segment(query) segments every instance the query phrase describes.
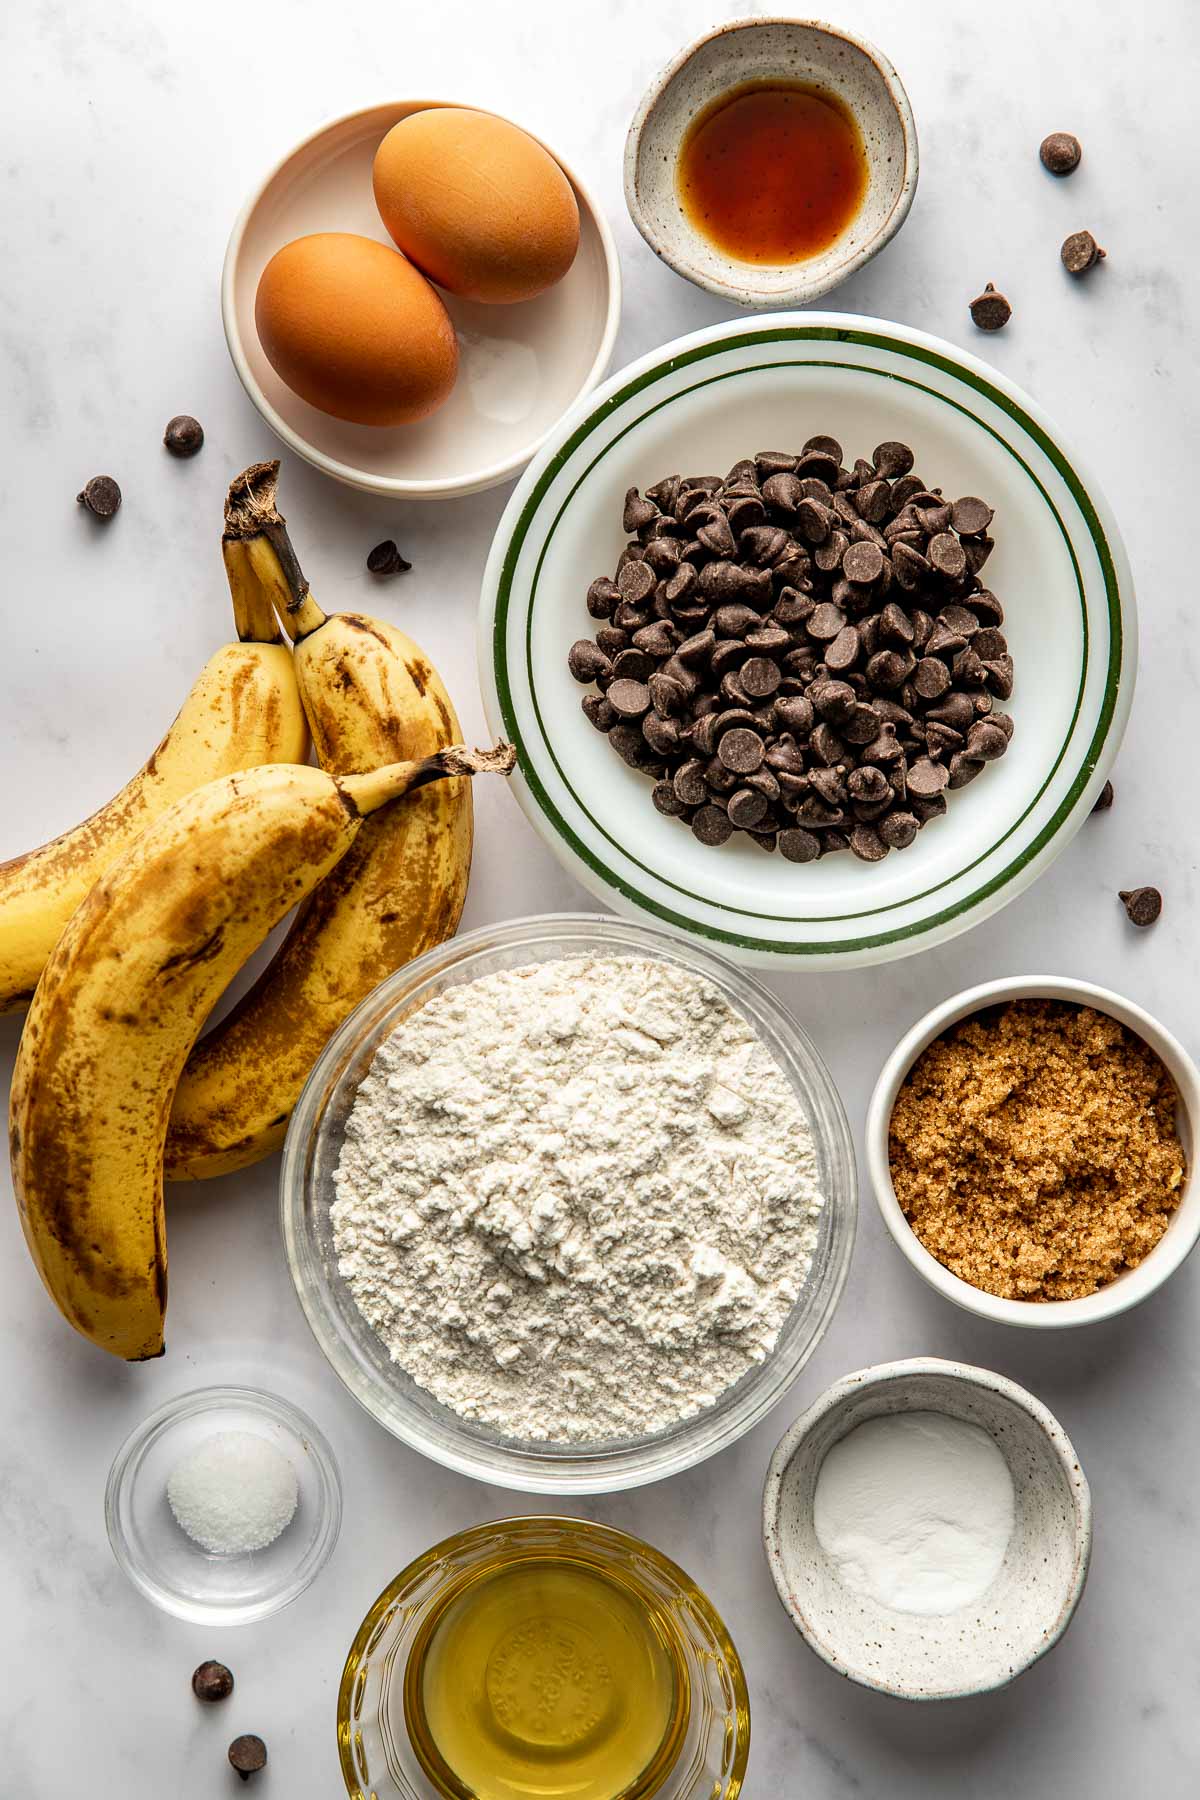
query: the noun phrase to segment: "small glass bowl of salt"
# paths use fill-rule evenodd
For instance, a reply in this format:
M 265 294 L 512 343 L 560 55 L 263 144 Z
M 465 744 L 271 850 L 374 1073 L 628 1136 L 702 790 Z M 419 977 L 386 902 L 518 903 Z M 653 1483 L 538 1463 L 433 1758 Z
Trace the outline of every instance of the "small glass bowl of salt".
M 145 1419 L 122 1445 L 110 1471 L 105 1500 L 108 1535 L 118 1563 L 142 1594 L 166 1612 L 205 1625 L 238 1625 L 260 1620 L 289 1604 L 311 1583 L 330 1556 L 340 1529 L 342 1503 L 340 1477 L 331 1449 L 312 1421 L 292 1404 L 263 1391 L 235 1386 L 192 1391 L 171 1401 Z

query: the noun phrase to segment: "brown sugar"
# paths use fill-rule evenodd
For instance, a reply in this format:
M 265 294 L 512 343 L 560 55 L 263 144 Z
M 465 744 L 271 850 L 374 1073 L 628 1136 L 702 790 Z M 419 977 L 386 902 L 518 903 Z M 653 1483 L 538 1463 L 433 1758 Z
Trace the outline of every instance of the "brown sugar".
M 918 1239 L 953 1273 L 982 1290 L 1004 1298 L 1032 1301 L 1070 1299 L 1091 1294 L 1143 1260 L 1163 1234 L 1181 1197 L 1186 1165 L 1176 1126 L 1177 1094 L 1165 1066 L 1144 1041 L 1106 1013 L 1068 1003 L 1032 1000 L 988 1009 L 952 1027 L 925 1050 L 900 1088 L 890 1122 L 889 1149 L 894 1191 Z

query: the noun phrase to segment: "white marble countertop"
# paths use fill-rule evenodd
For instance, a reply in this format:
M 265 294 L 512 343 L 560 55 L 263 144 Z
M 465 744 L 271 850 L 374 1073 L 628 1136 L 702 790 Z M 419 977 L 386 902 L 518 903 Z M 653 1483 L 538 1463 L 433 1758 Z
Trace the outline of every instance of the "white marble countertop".
M 227 363 L 216 302 L 223 243 L 244 194 L 268 164 L 321 119 L 391 93 L 445 95 L 499 108 L 559 145 L 609 210 L 625 265 L 626 303 L 617 363 L 723 312 L 658 264 L 629 225 L 619 186 L 624 126 L 651 73 L 711 21 L 714 0 L 522 0 L 521 6 L 209 0 L 191 7 L 140 0 L 41 0 L 0 20 L 5 255 L 0 320 L 0 535 L 4 591 L 0 684 L 0 857 L 37 843 L 107 798 L 145 756 L 228 619 L 216 543 L 223 490 L 233 471 L 274 448 Z M 1081 1334 L 993 1329 L 950 1308 L 906 1268 L 865 1192 L 851 1277 L 833 1326 L 786 1402 L 739 1447 L 678 1480 L 580 1509 L 644 1535 L 687 1566 L 721 1607 L 747 1663 L 755 1721 L 747 1797 L 997 1800 L 1010 1794 L 1171 1799 L 1195 1792 L 1200 1514 L 1200 1260 L 1136 1313 Z M 6 1194 L 0 1197 L 0 1614 L 6 1696 L 0 1715 L 0 1789 L 6 1797 L 199 1800 L 240 1791 L 223 1751 L 237 1731 L 266 1736 L 272 1764 L 256 1791 L 288 1800 L 335 1800 L 334 1699 L 344 1653 L 367 1605 L 407 1559 L 448 1530 L 524 1507 L 521 1499 L 448 1474 L 389 1438 L 349 1401 L 311 1343 L 282 1264 L 271 1165 L 172 1198 L 170 1354 L 145 1368 L 112 1363 L 65 1329 L 39 1287 Z M 1121 519 L 1141 592 L 1143 669 L 1110 814 L 1092 821 L 1048 875 L 998 917 L 943 949 L 875 971 L 777 981 L 831 1066 L 857 1131 L 878 1065 L 903 1028 L 932 1002 L 977 978 L 1061 970 L 1124 989 L 1197 1048 L 1195 697 L 1200 676 L 1192 563 L 1197 375 L 1192 276 L 1191 82 L 1200 36 L 1190 0 L 1136 7 L 830 0 L 825 12 L 885 46 L 909 87 L 922 143 L 922 183 L 899 239 L 828 304 L 909 322 L 984 354 L 1031 391 L 1087 452 Z M 1022 1380 L 1057 1412 L 1082 1455 L 1097 1503 L 1094 1570 L 1075 1625 L 1053 1656 L 1004 1694 L 982 1701 L 915 1709 L 840 1682 L 809 1654 L 778 1608 L 759 1543 L 759 1495 L 768 1452 L 787 1423 L 837 1374 L 915 1352 L 975 1360 Z M 172 1394 L 225 1377 L 263 1383 L 311 1409 L 338 1451 L 346 1484 L 345 1530 L 330 1568 L 294 1607 L 261 1627 L 221 1635 L 181 1625 L 144 1604 L 115 1568 L 103 1531 L 102 1483 L 117 1443 L 147 1410 Z M 482 735 L 472 636 L 477 583 L 505 489 L 456 503 L 389 507 L 326 482 L 291 458 L 283 496 L 311 579 L 326 602 L 380 611 L 422 639 L 446 674 L 469 731 Z M 465 924 L 590 902 L 541 848 L 508 795 L 480 794 L 478 846 Z M 239 1680 L 232 1704 L 200 1713 L 187 1690 L 192 1666 L 210 1653 L 228 1658 Z M 97 531 L 73 499 L 84 478 L 103 469 L 120 477 L 126 504 L 110 530 Z M 1070 183 L 1053 184 L 1035 162 L 1039 138 L 1060 127 L 1081 135 L 1086 161 Z M 972 331 L 965 302 L 991 277 L 1014 299 L 1012 327 L 991 340 Z M 1086 224 L 1110 251 L 1105 267 L 1073 285 L 1057 265 L 1060 238 Z M 1145 881 L 1164 888 L 1164 919 L 1142 936 L 1127 927 L 1114 890 Z M 383 535 L 395 535 L 415 565 L 401 584 L 369 586 L 363 556 Z M 195 463 L 172 463 L 158 439 L 177 410 L 201 417 L 208 443 Z M 18 1023 L 0 1019 L 0 1087 L 7 1088 Z

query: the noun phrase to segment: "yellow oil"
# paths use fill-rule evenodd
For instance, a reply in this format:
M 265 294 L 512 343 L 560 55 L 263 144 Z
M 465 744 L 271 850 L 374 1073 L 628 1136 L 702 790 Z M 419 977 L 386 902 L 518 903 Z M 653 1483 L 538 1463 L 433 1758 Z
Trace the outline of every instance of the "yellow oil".
M 651 1597 L 599 1565 L 548 1551 L 477 1568 L 430 1617 L 410 1651 L 404 1682 L 405 1721 L 413 1747 L 437 1791 L 458 1800 L 644 1800 L 658 1791 L 678 1756 L 687 1721 L 688 1677 L 670 1621 Z

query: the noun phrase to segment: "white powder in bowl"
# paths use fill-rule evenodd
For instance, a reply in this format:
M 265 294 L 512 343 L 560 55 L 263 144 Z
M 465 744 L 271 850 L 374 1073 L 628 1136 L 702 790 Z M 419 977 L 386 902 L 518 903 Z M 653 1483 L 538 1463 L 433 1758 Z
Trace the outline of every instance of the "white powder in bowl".
M 1014 1487 L 1007 1461 L 991 1437 L 980 1427 L 942 1414 L 916 1411 L 880 1416 L 863 1422 L 830 1448 L 819 1470 L 814 1499 L 814 1528 L 819 1542 L 846 1588 L 900 1612 L 925 1615 L 949 1615 L 979 1599 L 999 1573 L 1014 1525 Z
M 500 971 L 443 991 L 410 1016 L 379 1049 L 347 1120 L 330 1213 L 340 1270 L 364 1319 L 411 1378 L 461 1415 L 525 1441 L 609 1440 L 655 1432 L 700 1412 L 770 1354 L 810 1272 L 823 1202 L 814 1142 L 803 1108 L 765 1042 L 712 984 L 677 966 L 639 958 L 581 957 Z
M 299 1497 L 298 1477 L 290 1459 L 271 1442 L 251 1432 L 230 1429 L 213 1434 L 175 1465 L 167 1481 L 167 1498 L 176 1520 L 188 1536 L 209 1553 L 230 1555 L 265 1549 L 280 1535 L 294 1517 Z

